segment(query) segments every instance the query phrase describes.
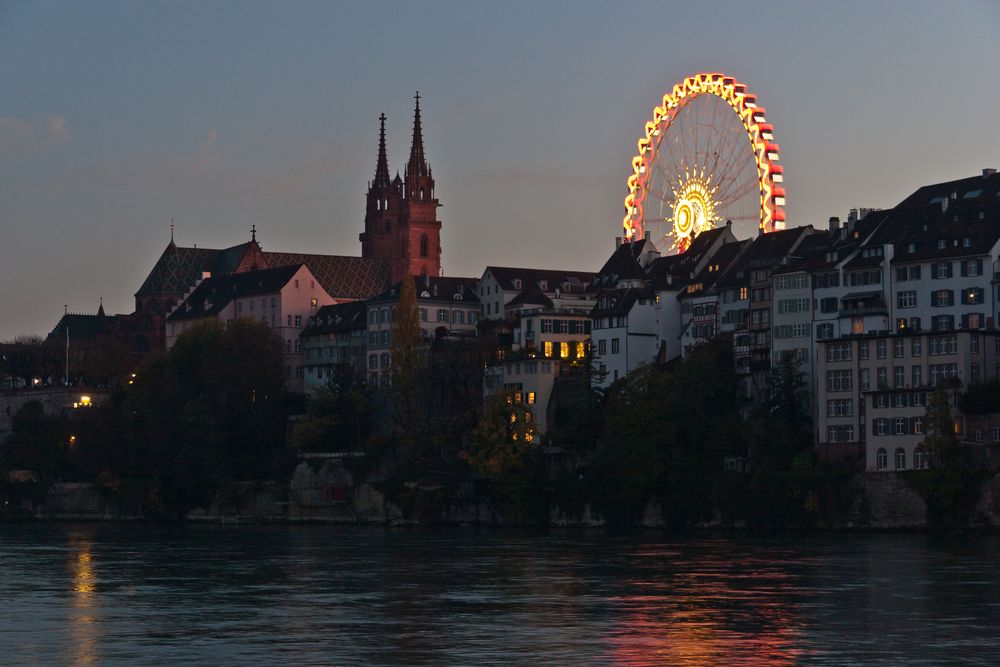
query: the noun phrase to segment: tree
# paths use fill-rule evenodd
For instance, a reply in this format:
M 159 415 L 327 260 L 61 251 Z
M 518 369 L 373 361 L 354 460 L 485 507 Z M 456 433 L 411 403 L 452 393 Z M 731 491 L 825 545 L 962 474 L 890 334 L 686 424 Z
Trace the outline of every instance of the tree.
M 541 494 L 539 481 L 542 473 L 537 446 L 538 442 L 531 411 L 524 405 L 513 400 L 513 396 L 509 394 L 497 394 L 489 398 L 481 419 L 470 435 L 470 448 L 460 455 L 477 474 L 489 480 L 505 504 L 515 509 L 521 516 L 533 501 L 540 500 Z
M 392 377 L 392 390 L 394 395 L 397 418 L 405 431 L 413 428 L 416 377 L 419 369 L 423 364 L 422 353 L 420 349 L 421 333 L 414 281 L 413 276 L 406 276 L 400 284 L 400 295 L 393 320 L 392 343 L 390 348 Z
M 589 349 L 584 359 L 578 360 L 556 379 L 550 402 L 552 406 L 552 420 L 546 440 L 547 444 L 567 450 L 588 451 L 594 448 L 602 428 L 603 405 L 606 397 L 604 391 L 595 385 L 595 377 L 600 373 L 595 367 L 593 356 Z
M 784 352 L 777 363 L 769 372 L 766 398 L 756 412 L 761 429 L 758 438 L 760 454 L 756 462 L 779 468 L 786 468 L 797 455 L 809 452 L 812 444 L 811 418 L 809 412 L 808 391 L 801 367 L 801 361 L 790 352 Z
M 958 463 L 959 447 L 957 437 L 954 430 L 954 423 L 951 410 L 952 404 L 952 394 L 955 386 L 955 382 L 942 382 L 928 396 L 925 414 L 925 422 L 926 436 L 921 445 L 927 453 L 931 466 L 949 468 L 954 466 Z
M 281 368 L 282 344 L 265 325 L 241 318 L 225 326 L 213 320 L 200 323 L 186 329 L 169 352 L 153 357 L 139 369 L 127 400 L 127 413 L 131 416 L 130 433 L 133 466 L 129 474 L 150 479 L 160 491 L 164 509 L 182 518 L 190 508 L 207 502 L 222 483 L 230 479 L 257 480 L 275 477 L 282 463 L 285 427 L 284 390 Z
M 43 404 L 38 401 L 28 401 L 13 416 L 11 433 L 6 439 L 0 452 L 0 464 L 5 469 L 23 468 L 37 472 L 42 481 L 53 482 L 63 477 L 67 470 L 68 451 L 70 447 L 70 433 L 64 419 L 57 416 L 45 413 Z
M 290 438 L 291 444 L 304 451 L 362 451 L 366 446 L 371 433 L 372 411 L 372 397 L 365 385 L 360 382 L 349 365 L 335 367 L 335 373 L 308 401 L 305 415 L 294 425 Z

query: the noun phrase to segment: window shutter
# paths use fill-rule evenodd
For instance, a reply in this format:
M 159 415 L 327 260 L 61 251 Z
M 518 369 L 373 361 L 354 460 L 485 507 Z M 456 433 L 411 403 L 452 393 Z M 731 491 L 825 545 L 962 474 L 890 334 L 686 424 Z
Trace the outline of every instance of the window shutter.
M 968 275 L 967 266 L 967 262 L 965 261 L 961 261 L 960 264 L 960 272 L 962 277 L 967 277 Z

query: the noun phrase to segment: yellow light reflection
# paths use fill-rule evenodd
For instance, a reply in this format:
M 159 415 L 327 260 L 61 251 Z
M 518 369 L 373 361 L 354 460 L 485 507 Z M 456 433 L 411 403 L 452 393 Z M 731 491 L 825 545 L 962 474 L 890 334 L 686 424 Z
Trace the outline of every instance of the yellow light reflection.
M 68 563 L 73 593 L 73 609 L 69 617 L 68 632 L 71 641 L 65 662 L 74 665 L 95 665 L 101 663 L 98 595 L 96 587 L 97 579 L 92 553 L 93 542 L 89 539 L 70 537 Z

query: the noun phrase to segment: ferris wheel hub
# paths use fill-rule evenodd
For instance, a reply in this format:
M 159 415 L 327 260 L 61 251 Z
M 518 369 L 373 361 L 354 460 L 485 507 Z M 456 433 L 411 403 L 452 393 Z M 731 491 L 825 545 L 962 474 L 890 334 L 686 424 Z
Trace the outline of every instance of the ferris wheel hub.
M 673 246 L 669 249 L 684 252 L 697 235 L 714 227 L 718 219 L 717 212 L 717 201 L 713 196 L 718 188 L 711 185 L 711 177 L 693 176 L 679 183 L 679 187 L 674 190 L 673 216 L 665 221 L 673 224 Z

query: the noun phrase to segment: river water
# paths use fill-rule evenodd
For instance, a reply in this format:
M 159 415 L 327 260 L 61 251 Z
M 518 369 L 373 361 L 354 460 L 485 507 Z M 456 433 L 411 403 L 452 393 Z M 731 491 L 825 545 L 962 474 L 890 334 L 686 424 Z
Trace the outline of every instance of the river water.
M 341 527 L 190 527 L 42 524 L 0 524 L 0 664 L 9 665 L 62 664 L 358 665 L 439 664 L 660 665 L 801 664 L 1000 664 L 1000 538 L 947 539 L 902 534 L 686 538 L 485 532 L 474 529 L 396 529 Z

